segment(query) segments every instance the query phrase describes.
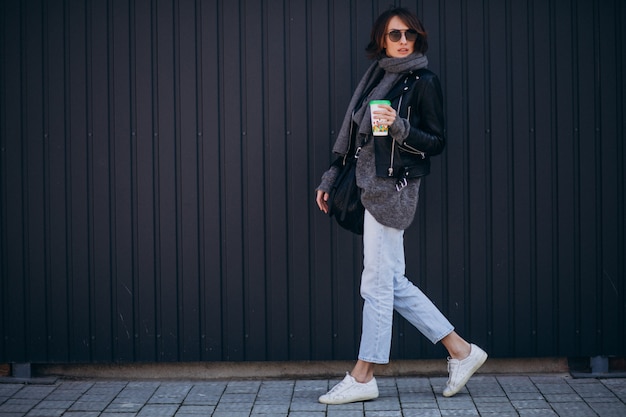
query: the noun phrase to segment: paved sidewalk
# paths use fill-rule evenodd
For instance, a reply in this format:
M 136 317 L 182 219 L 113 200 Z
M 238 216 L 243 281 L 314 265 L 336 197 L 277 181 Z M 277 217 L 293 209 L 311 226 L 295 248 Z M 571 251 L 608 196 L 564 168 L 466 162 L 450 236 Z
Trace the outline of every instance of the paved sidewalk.
M 542 416 L 581 417 L 585 416 L 626 417 L 626 378 L 604 379 L 576 379 L 562 375 L 534 376 L 478 376 L 472 378 L 465 389 L 452 398 L 444 398 L 441 394 L 446 378 L 410 377 L 393 378 L 385 377 L 377 378 L 381 397 L 374 401 L 329 407 L 319 403 L 316 398 L 341 379 L 331 380 L 174 381 L 158 382 L 154 381 L 58 380 L 53 384 L 48 385 L 0 383 L 0 417 L 37 417 L 62 416 L 85 417 L 197 417 L 201 416 L 222 417 L 265 416 L 314 417 L 333 416 L 337 417 L 384 416 L 422 417 L 445 416 L 537 417 Z

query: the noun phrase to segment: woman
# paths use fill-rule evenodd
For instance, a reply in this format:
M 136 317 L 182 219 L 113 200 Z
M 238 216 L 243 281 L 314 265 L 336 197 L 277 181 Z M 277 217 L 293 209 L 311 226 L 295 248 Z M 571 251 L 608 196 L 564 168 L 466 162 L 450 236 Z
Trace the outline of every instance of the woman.
M 397 311 L 434 343 L 441 342 L 449 352 L 448 364 L 449 376 L 443 395 L 448 397 L 457 393 L 488 357 L 484 351 L 460 337 L 449 322 L 429 299 L 404 276 L 405 268 L 403 239 L 404 231 L 412 222 L 416 211 L 421 177 L 429 174 L 430 156 L 441 153 L 445 145 L 442 94 L 438 76 L 426 69 L 427 34 L 417 16 L 403 8 L 394 8 L 380 15 L 372 29 L 370 42 L 366 50 L 375 61 L 366 72 L 355 91 L 333 149 L 336 154 L 345 155 L 351 146 L 359 148 L 356 174 L 362 202 L 366 210 L 363 235 L 364 263 L 360 291 L 364 300 L 362 333 L 357 363 L 342 381 L 318 400 L 326 404 L 341 404 L 378 398 L 378 390 L 374 374 L 374 364 L 388 364 L 390 352 L 393 310 Z M 339 170 L 332 166 L 322 177 L 322 182 L 316 190 L 316 201 L 321 211 L 328 213 L 328 195 Z M 389 126 L 389 136 L 373 136 L 368 102 L 386 98 L 392 105 L 382 105 L 374 114 L 376 119 Z

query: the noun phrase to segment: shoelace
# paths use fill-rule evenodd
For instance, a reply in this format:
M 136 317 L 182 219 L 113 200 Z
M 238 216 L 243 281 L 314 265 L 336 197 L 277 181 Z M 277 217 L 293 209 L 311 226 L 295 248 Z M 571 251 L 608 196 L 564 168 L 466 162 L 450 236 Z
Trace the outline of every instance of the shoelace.
M 343 380 L 332 388 L 328 393 L 329 394 L 333 393 L 333 392 L 337 391 L 343 387 L 343 386 L 348 384 L 349 382 L 348 383 L 345 379 Z
M 453 369 L 455 364 L 452 361 L 450 357 L 448 357 L 448 361 L 447 365 L 448 371 L 449 376 L 447 384 L 451 384 L 450 383 L 452 380 L 452 373 L 454 369 Z

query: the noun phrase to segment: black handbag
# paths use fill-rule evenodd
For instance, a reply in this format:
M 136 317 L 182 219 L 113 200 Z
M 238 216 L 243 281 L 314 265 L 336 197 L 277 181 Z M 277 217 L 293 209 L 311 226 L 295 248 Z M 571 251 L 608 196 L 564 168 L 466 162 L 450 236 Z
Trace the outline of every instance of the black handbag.
M 356 167 L 359 148 L 354 154 L 344 157 L 340 157 L 332 164 L 338 167 L 340 171 L 330 192 L 328 202 L 329 210 L 328 212 L 329 216 L 334 217 L 338 224 L 343 228 L 359 235 L 363 234 L 364 213 L 365 209 L 361 202 L 361 191 L 356 183 Z

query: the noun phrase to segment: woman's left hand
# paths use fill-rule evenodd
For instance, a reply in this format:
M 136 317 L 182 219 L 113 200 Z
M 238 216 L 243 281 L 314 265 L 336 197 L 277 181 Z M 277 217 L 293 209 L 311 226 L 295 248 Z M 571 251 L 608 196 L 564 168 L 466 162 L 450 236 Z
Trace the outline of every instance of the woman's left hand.
M 395 121 L 397 114 L 394 108 L 389 105 L 379 105 L 377 110 L 373 112 L 377 119 L 382 120 L 380 121 L 388 126 L 391 126 Z
M 319 209 L 325 213 L 328 213 L 328 208 L 329 210 L 328 204 L 329 194 L 323 191 L 319 190 L 317 190 L 316 195 L 316 201 L 319 208 Z

